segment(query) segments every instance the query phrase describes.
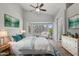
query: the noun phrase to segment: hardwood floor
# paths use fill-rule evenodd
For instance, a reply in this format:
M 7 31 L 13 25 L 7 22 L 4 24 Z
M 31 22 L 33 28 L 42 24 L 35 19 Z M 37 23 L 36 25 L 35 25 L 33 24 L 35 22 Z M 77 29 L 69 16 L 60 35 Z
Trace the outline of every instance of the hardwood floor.
M 50 40 L 49 38 L 49 41 L 52 45 L 53 46 L 57 48 L 63 55 L 61 56 L 72 56 L 72 54 L 67 51 L 67 50 L 62 47 L 61 41 L 56 42 L 55 40 Z

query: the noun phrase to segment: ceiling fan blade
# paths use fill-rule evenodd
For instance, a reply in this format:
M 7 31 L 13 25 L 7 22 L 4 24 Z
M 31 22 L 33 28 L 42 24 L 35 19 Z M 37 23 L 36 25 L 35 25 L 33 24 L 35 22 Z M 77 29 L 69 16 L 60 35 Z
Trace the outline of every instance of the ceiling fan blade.
M 44 4 L 43 3 L 38 7 L 42 7 Z
M 42 11 L 46 11 L 46 9 L 39 9 Z
M 35 6 L 31 5 L 30 4 L 31 7 L 36 8 Z

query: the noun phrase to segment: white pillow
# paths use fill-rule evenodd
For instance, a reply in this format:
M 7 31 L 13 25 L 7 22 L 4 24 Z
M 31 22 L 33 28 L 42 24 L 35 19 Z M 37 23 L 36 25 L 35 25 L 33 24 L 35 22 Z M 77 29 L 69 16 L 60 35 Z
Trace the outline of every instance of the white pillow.
M 14 42 L 16 41 L 14 39 L 11 35 L 10 37 L 11 41 Z

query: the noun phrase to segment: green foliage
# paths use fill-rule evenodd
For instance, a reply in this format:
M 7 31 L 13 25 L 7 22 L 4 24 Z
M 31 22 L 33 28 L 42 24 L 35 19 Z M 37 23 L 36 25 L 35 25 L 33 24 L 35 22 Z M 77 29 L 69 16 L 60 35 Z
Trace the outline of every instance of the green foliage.
M 52 36 L 53 31 L 52 27 L 51 29 L 48 30 L 50 36 L 51 34 Z

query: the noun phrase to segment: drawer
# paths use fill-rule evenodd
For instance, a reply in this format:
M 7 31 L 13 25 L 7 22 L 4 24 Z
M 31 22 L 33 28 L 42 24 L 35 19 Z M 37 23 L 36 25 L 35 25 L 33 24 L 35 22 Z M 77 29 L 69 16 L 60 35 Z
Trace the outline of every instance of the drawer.
M 71 48 L 71 53 L 74 55 L 78 55 L 78 51 L 75 49 L 72 50 Z
M 7 44 L 0 47 L 0 52 L 1 52 L 10 47 L 10 46 L 11 45 Z

